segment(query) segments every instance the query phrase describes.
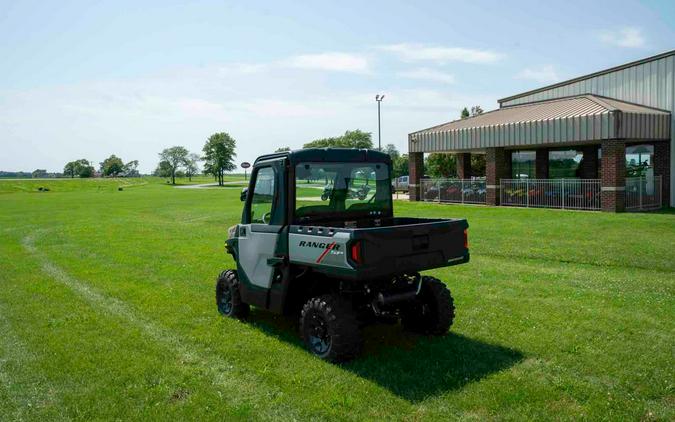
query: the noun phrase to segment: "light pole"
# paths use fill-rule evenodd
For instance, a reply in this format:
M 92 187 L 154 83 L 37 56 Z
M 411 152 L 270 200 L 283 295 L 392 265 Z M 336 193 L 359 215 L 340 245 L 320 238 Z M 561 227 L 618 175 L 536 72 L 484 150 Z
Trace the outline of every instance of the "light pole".
M 378 150 L 381 151 L 381 121 L 380 114 L 381 116 L 380 109 L 380 104 L 383 99 L 386 96 L 377 94 L 375 98 L 377 102 L 378 106 Z

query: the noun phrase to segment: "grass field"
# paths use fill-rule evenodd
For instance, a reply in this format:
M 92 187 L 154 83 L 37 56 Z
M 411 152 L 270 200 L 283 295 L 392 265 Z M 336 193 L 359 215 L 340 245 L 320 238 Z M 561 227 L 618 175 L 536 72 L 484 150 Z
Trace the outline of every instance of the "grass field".
M 239 189 L 177 189 L 156 178 L 129 182 L 133 186 L 118 192 L 119 181 L 55 181 L 48 192 L 37 192 L 32 181 L 0 181 L 0 378 L 0 420 L 126 419 L 277 419 L 375 420 L 504 419 L 674 420 L 675 416 L 675 213 L 620 214 L 395 203 L 398 215 L 469 218 L 472 259 L 470 264 L 428 272 L 446 281 L 454 294 L 458 315 L 450 335 L 433 339 L 403 332 L 398 326 L 371 327 L 366 332 L 366 351 L 361 359 L 341 366 L 324 363 L 305 352 L 298 338 L 294 321 L 255 310 L 247 323 L 218 317 L 214 301 L 214 280 L 219 271 L 234 264 L 223 248 L 227 228 L 240 218 Z

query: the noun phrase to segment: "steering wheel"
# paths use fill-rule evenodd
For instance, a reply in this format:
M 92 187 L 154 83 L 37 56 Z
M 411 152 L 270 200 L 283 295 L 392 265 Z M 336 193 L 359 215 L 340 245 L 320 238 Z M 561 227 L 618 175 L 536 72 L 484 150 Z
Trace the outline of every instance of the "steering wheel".
M 263 213 L 262 220 L 264 224 L 269 224 L 269 223 L 271 216 L 271 211 L 264 214 Z

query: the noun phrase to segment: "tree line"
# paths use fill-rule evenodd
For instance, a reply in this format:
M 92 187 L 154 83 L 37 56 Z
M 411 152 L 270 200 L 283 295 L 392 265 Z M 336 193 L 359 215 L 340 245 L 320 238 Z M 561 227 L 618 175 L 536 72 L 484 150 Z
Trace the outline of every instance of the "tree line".
M 199 163 L 204 162 L 202 173 L 212 175 L 219 185 L 223 185 L 225 173 L 236 169 L 235 159 L 236 140 L 225 132 L 219 132 L 209 136 L 202 149 L 202 155 L 192 153 L 182 146 L 167 147 L 159 153 L 159 162 L 152 175 L 170 178 L 171 184 L 175 184 L 176 177 L 188 177 L 190 181 L 193 176 L 200 172 Z M 372 133 L 356 129 L 347 131 L 342 135 L 316 139 L 303 144 L 303 149 L 312 148 L 346 148 L 373 149 Z M 430 153 L 425 160 L 425 168 L 429 175 L 435 177 L 449 177 L 456 174 L 457 166 L 455 154 L 439 153 Z M 100 176 L 135 177 L 139 176 L 137 159 L 124 163 L 122 159 L 113 154 L 100 164 Z M 409 154 L 401 154 L 394 144 L 386 144 L 381 151 L 391 156 L 392 166 L 392 178 L 408 174 Z M 84 158 L 66 163 L 63 174 L 72 177 L 92 177 L 97 174 L 91 162 Z M 485 174 L 485 156 L 473 154 L 470 159 L 473 174 Z M 484 110 L 479 106 L 473 106 L 470 110 L 466 107 L 461 111 L 460 118 L 464 119 L 482 114 Z M 290 147 L 280 147 L 275 152 L 290 151 Z M 31 176 L 39 176 L 43 171 L 37 169 Z
M 165 149 L 159 153 L 160 161 L 153 175 L 170 178 L 171 184 L 175 184 L 176 177 L 185 176 L 190 179 L 199 172 L 199 162 L 204 162 L 203 173 L 212 175 L 219 185 L 223 185 L 225 173 L 236 169 L 235 158 L 236 141 L 227 132 L 220 132 L 209 136 L 202 149 L 203 155 L 191 153 L 183 146 L 175 146 Z
M 102 162 L 99 163 L 99 175 L 105 177 L 137 177 L 140 175 L 138 171 L 138 160 L 134 160 L 124 163 L 122 159 L 113 154 Z M 97 176 L 97 172 L 92 163 L 86 159 L 80 159 L 66 163 L 63 171 L 63 175 L 72 178 L 77 177 L 84 178 L 88 178 Z

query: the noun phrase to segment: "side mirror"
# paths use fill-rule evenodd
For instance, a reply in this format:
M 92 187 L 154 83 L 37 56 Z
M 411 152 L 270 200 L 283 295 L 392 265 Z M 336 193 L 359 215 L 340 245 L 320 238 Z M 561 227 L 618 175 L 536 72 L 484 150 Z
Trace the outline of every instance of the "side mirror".
M 248 192 L 248 188 L 243 188 L 241 193 L 240 195 L 240 199 L 242 202 L 246 201 Z

